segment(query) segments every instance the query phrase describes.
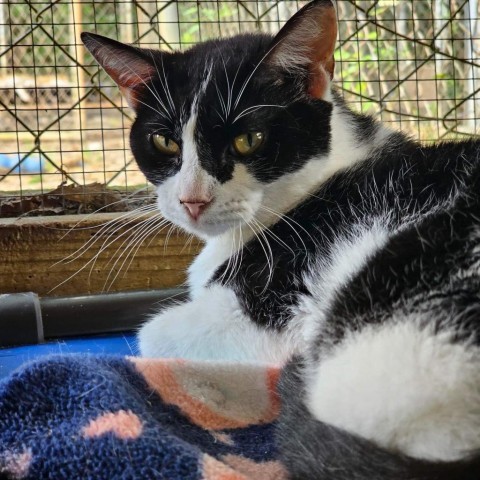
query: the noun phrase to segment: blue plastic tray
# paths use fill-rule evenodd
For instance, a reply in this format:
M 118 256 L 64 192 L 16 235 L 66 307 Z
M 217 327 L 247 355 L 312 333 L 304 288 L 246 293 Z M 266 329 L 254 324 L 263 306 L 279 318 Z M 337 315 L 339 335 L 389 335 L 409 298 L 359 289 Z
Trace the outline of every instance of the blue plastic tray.
M 6 377 L 18 367 L 24 363 L 37 359 L 40 357 L 55 354 L 71 354 L 78 353 L 101 354 L 136 355 L 137 351 L 135 336 L 131 333 L 100 336 L 81 338 L 77 338 L 53 341 L 43 344 L 0 349 L 0 379 Z

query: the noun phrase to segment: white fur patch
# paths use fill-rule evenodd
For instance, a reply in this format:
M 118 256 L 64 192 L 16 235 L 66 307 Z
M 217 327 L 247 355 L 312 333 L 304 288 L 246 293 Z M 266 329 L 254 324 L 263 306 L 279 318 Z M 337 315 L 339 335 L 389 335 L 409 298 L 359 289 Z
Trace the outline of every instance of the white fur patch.
M 452 343 L 450 333 L 434 334 L 431 329 L 420 328 L 414 320 L 402 318 L 400 322 L 366 329 L 360 333 L 353 332 L 325 359 L 311 373 L 306 405 L 317 419 L 369 439 L 384 447 L 418 458 L 449 461 L 461 458 L 480 447 L 480 352 L 478 348 Z
M 295 309 L 295 316 L 291 329 L 301 329 L 305 342 L 310 343 L 318 336 L 325 320 L 325 315 L 339 290 L 351 280 L 367 263 L 370 258 L 385 245 L 389 237 L 388 229 L 379 221 L 372 221 L 372 226 L 356 225 L 351 226 L 344 236 L 336 240 L 332 247 L 329 256 L 312 260 L 308 275 L 303 279 L 311 295 L 301 297 L 298 305 Z
M 205 286 L 216 271 L 232 254 L 233 246 L 232 231 L 229 231 L 224 234 L 208 240 L 205 246 L 199 255 L 195 259 L 188 269 L 188 281 L 191 296 L 194 300 L 201 292 L 202 293 Z
M 206 200 L 212 197 L 216 180 L 201 167 L 195 137 L 195 133 L 197 122 L 197 99 L 194 99 L 190 116 L 183 128 L 182 135 L 182 165 L 179 173 L 178 194 L 179 199 L 186 200 Z
M 197 122 L 197 110 L 196 112 L 197 99 L 194 99 L 191 111 L 190 116 L 185 124 L 184 124 L 182 132 L 182 163 L 186 163 L 191 169 L 198 167 L 199 160 L 196 146 L 195 137 L 195 130 Z
M 283 363 L 292 355 L 295 345 L 287 335 L 259 328 L 244 314 L 233 291 L 227 288 L 216 285 L 204 289 L 202 295 L 198 295 L 194 300 L 169 309 L 156 315 L 140 329 L 138 338 L 141 355 L 148 357 L 174 357 L 201 360 L 249 361 L 273 363 Z

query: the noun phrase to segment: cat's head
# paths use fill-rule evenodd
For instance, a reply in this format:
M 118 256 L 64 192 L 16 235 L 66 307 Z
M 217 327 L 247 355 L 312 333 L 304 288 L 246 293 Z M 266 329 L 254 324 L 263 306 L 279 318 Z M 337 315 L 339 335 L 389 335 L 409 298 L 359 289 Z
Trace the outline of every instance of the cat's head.
M 307 5 L 288 21 L 275 38 L 262 34 L 244 35 L 201 43 L 184 52 L 170 53 L 136 48 L 90 33 L 82 33 L 82 40 L 96 59 L 117 84 L 137 116 L 130 134 L 131 148 L 138 165 L 149 181 L 156 185 L 159 207 L 164 216 L 177 225 L 204 238 L 218 234 L 243 222 L 250 222 L 265 205 L 265 197 L 270 196 L 269 208 L 275 210 L 276 200 L 272 200 L 272 194 L 282 204 L 282 179 L 302 169 L 307 162 L 325 156 L 329 149 L 331 108 L 329 87 L 334 67 L 333 55 L 337 32 L 335 5 L 329 0 L 317 0 Z

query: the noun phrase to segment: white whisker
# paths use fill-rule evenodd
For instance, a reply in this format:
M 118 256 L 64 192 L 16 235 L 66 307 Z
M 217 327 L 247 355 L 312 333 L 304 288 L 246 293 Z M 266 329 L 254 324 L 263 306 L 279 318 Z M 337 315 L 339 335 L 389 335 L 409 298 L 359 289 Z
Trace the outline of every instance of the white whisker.
M 269 104 L 266 104 L 262 105 L 257 105 L 251 106 L 243 110 L 241 113 L 236 116 L 232 123 L 234 123 L 241 118 L 254 112 L 260 109 L 261 108 L 267 107 L 282 108 L 286 108 L 286 106 L 282 105 Z
M 108 235 L 102 244 L 99 250 L 93 257 L 74 273 L 58 284 L 48 292 L 51 293 L 62 285 L 69 281 L 80 273 L 93 263 L 93 267 L 94 266 L 99 256 L 112 244 L 123 236 L 128 234 L 132 229 L 137 228 L 141 225 L 150 220 L 151 216 L 144 220 L 139 223 L 132 226 L 122 233 L 117 237 L 116 236 L 113 240 L 109 240 L 119 231 L 126 225 L 122 225 L 115 227 L 112 232 L 112 226 L 107 229 Z M 100 237 L 94 240 L 92 238 L 88 243 L 93 240 L 93 243 L 85 250 L 85 245 L 78 249 L 81 252 L 75 257 L 77 258 L 86 252 Z M 131 223 L 132 220 L 129 220 L 126 224 Z M 69 263 L 74 260 L 72 260 L 65 263 Z M 114 222 L 118 224 L 118 221 Z
M 117 236 L 116 235 L 117 232 L 122 230 L 126 225 L 121 225 L 112 231 L 114 232 L 109 232 L 109 234 L 102 244 L 99 250 L 85 266 L 91 264 L 89 275 L 89 279 L 90 278 L 96 263 L 101 254 L 108 248 L 117 241 L 119 241 L 122 237 L 127 236 L 127 237 L 117 249 L 113 254 L 111 258 L 106 264 L 107 266 L 121 248 L 138 230 L 138 229 L 142 229 L 144 225 L 152 221 L 152 217 L 153 219 L 157 215 L 148 217 L 140 222 L 135 224 L 124 231 Z
M 152 87 L 155 91 L 156 95 L 155 97 L 161 106 L 165 111 L 170 119 L 171 121 L 172 117 L 172 112 L 169 112 L 164 103 L 161 99 L 160 95 L 152 81 Z M 154 57 L 153 52 L 149 51 L 151 52 L 149 52 L 156 70 L 157 74 L 157 75 L 164 90 L 165 92 L 165 87 L 163 86 L 163 82 Z M 162 58 L 162 64 L 163 62 L 163 56 Z M 168 100 L 168 95 L 167 97 L 167 102 Z
M 75 223 L 72 227 L 67 228 L 51 227 L 46 227 L 52 230 L 62 231 L 62 230 L 67 232 L 58 240 L 60 241 L 64 239 L 71 231 L 76 230 L 83 230 L 94 229 L 99 227 L 104 224 L 98 224 L 93 226 L 81 227 L 77 227 L 82 223 L 88 220 L 92 217 L 96 216 L 101 211 L 118 204 L 138 201 L 142 198 L 154 200 L 152 196 L 147 195 L 144 197 L 137 197 L 131 198 L 139 192 L 148 189 L 148 186 L 138 190 L 130 195 L 123 198 L 114 202 L 111 202 L 86 215 L 81 219 Z M 129 213 L 136 211 L 136 209 L 126 212 Z M 113 220 L 108 220 L 105 224 L 111 222 Z
M 292 224 L 293 223 L 295 224 L 306 233 L 313 243 L 316 243 L 315 239 L 311 235 L 305 228 L 293 219 L 287 215 L 279 213 L 263 205 L 262 204 L 261 208 L 270 213 L 276 216 L 281 220 L 284 220 L 286 224 L 290 226 L 290 227 L 297 236 L 301 242 L 306 252 L 307 248 L 305 244 L 303 239 Z
M 270 53 L 278 44 L 280 42 L 278 42 L 272 46 L 265 54 L 260 60 L 254 68 L 243 84 L 241 88 L 234 104 L 234 109 L 237 107 L 245 90 L 249 83 L 251 79 L 259 67 Z
M 175 226 L 177 225 L 171 224 L 166 236 L 164 246 L 164 253 L 166 253 L 168 243 L 173 232 L 179 227 Z
M 271 229 L 266 226 L 261 222 L 257 219 L 254 220 L 263 228 L 264 232 L 270 235 L 278 244 L 282 246 L 288 250 L 293 254 L 291 255 L 295 255 L 295 253 L 292 248 L 288 245 L 280 238 L 275 234 L 273 233 Z
M 125 270 L 123 276 L 124 278 L 129 269 L 139 248 L 141 247 L 145 239 L 152 235 L 152 237 L 147 244 L 146 247 L 147 249 L 155 239 L 163 230 L 165 228 L 166 222 L 161 221 L 152 225 L 142 240 L 138 245 L 133 254 L 130 261 Z
M 274 258 L 272 249 L 264 231 L 255 219 L 252 219 L 251 222 L 253 222 L 258 229 L 258 233 L 261 235 L 265 242 L 265 246 L 267 247 L 269 256 L 266 252 L 267 264 L 269 269 L 269 273 L 268 277 L 267 282 L 263 291 L 261 292 L 263 293 L 265 292 L 273 276 L 273 270 Z
M 230 253 L 228 257 L 227 263 L 221 276 L 219 277 L 218 282 L 222 284 L 226 283 L 225 282 L 225 278 L 229 270 L 232 260 L 232 256 L 234 252 L 235 248 L 234 235 L 232 235 L 231 238 L 230 249 Z
M 273 255 L 270 257 L 267 252 L 267 249 L 264 247 L 262 239 L 257 233 L 257 232 L 254 228 L 255 224 L 252 224 L 251 221 L 246 221 L 246 219 L 239 213 L 242 219 L 252 232 L 257 240 L 265 255 L 266 263 L 264 267 L 260 272 L 261 273 L 267 268 L 269 269 L 269 273 L 267 281 L 262 293 L 264 293 L 268 287 L 269 282 L 270 283 L 273 273 Z M 262 236 L 264 240 L 268 243 L 268 238 L 267 240 L 264 234 Z M 270 246 L 268 244 L 269 251 L 271 255 L 272 253 Z M 258 233 L 262 233 L 260 229 Z
M 225 62 L 223 57 L 221 54 L 221 58 L 223 66 L 225 77 L 227 84 L 227 99 L 226 112 L 225 119 L 227 120 L 229 117 L 231 112 L 232 102 L 232 93 L 234 82 L 230 86 L 230 82 Z M 236 75 L 234 80 L 235 82 L 236 77 Z M 238 74 L 238 70 L 237 68 L 237 72 Z
M 229 92 L 229 100 L 230 106 L 231 108 L 231 106 L 233 99 L 233 89 L 239 72 L 240 68 L 243 63 L 243 61 L 240 61 L 239 65 L 237 68 L 232 84 L 231 88 Z M 230 108 L 229 110 L 228 114 L 230 115 Z
M 161 59 L 162 69 L 164 81 L 164 85 L 162 81 L 162 85 L 164 89 L 173 112 L 174 113 L 176 113 L 176 110 L 170 90 L 164 66 L 163 57 L 162 55 Z
M 131 260 L 126 269 L 125 273 L 127 272 L 135 256 L 145 239 L 156 229 L 166 224 L 166 220 L 157 221 L 162 217 L 154 217 L 144 224 L 139 231 L 136 231 L 132 239 L 132 234 L 128 239 L 128 245 L 121 253 L 118 258 L 112 266 L 104 284 L 104 289 L 109 290 L 113 285 L 128 259 L 131 255 Z M 127 253 L 116 274 L 107 287 L 107 284 L 112 273 L 125 252 Z M 125 243 L 125 240 L 122 245 Z
M 106 268 L 113 260 L 118 252 L 122 250 L 125 244 L 135 240 L 139 236 L 142 234 L 145 229 L 148 229 L 151 224 L 157 222 L 159 217 L 163 223 L 168 222 L 158 214 L 144 220 L 135 226 L 137 228 L 133 228 L 129 235 L 127 236 L 117 248 L 105 265 Z
M 227 110 L 224 99 L 223 98 L 216 82 L 215 80 L 215 86 L 220 103 L 224 115 L 225 116 L 220 118 L 225 122 L 227 121 L 227 114 L 228 116 Z
M 86 252 L 91 247 L 106 233 L 118 224 L 124 226 L 146 215 L 149 215 L 157 210 L 154 205 L 145 205 L 134 210 L 123 214 L 102 224 L 92 227 L 86 227 L 90 229 L 101 227 L 95 234 L 95 235 L 79 248 L 75 251 L 61 260 L 50 266 L 52 268 L 61 263 L 70 263 L 78 258 Z M 72 227 L 61 239 L 62 240 L 72 230 L 76 227 Z M 79 221 L 76 225 L 80 223 Z

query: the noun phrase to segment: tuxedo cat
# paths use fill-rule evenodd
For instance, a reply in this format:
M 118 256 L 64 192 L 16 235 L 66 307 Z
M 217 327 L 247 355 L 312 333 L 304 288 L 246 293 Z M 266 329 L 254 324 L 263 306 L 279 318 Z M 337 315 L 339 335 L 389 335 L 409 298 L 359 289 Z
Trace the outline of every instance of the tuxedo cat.
M 283 408 L 278 427 L 278 444 L 293 479 L 480 479 L 480 362 L 480 140 L 425 147 L 363 115 L 350 111 L 332 85 L 337 28 L 335 5 L 331 0 L 317 0 L 306 5 L 274 36 L 254 34 L 204 42 L 184 52 L 162 52 L 137 48 L 86 32 L 82 37 L 86 46 L 120 88 L 136 115 L 130 134 L 131 148 L 140 169 L 156 188 L 159 210 L 168 220 L 205 240 L 205 247 L 189 269 L 190 300 L 153 316 L 141 329 L 138 338 L 142 356 L 288 363 L 281 384 Z

